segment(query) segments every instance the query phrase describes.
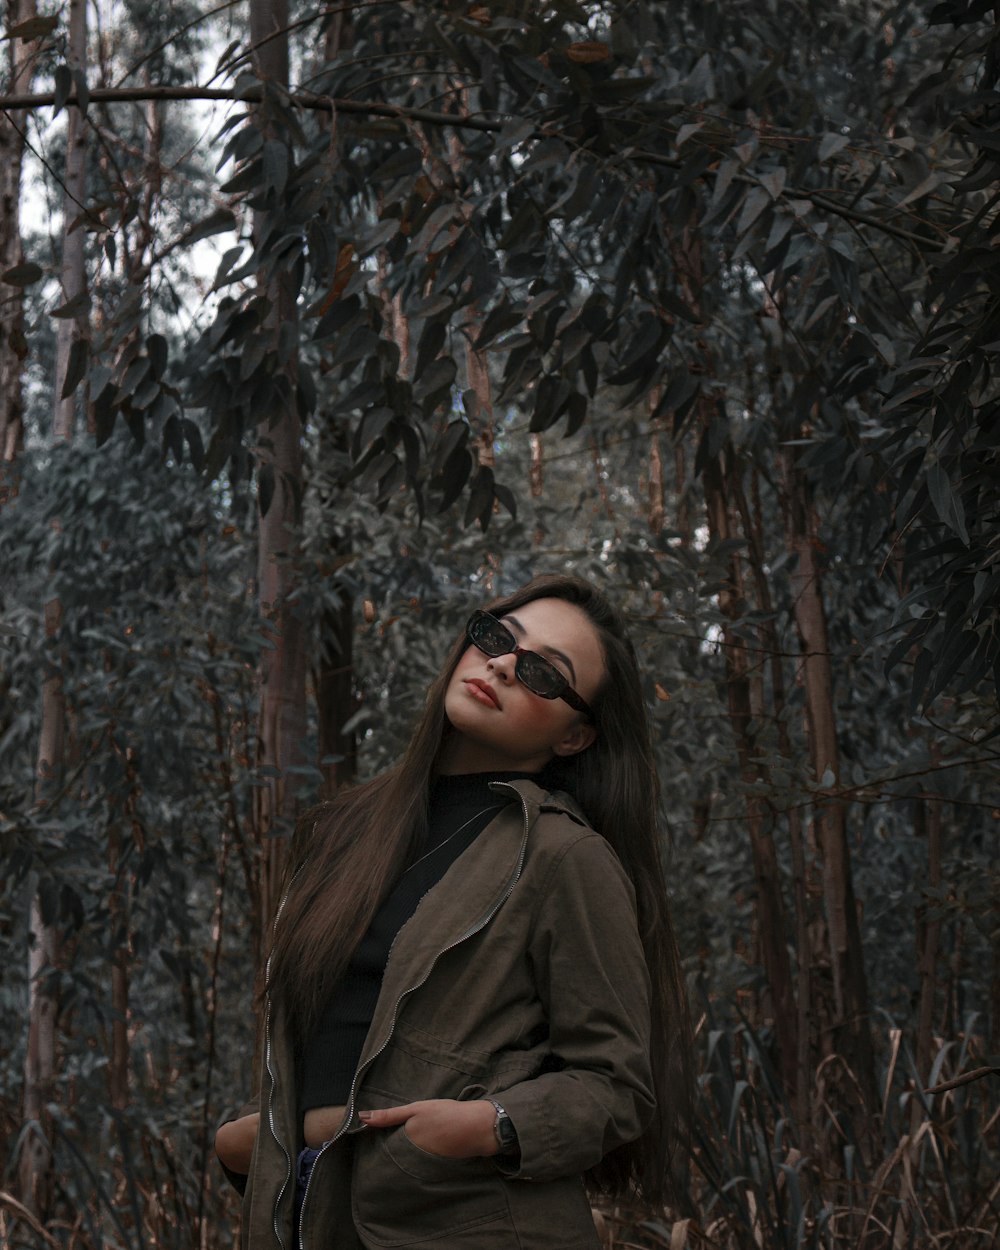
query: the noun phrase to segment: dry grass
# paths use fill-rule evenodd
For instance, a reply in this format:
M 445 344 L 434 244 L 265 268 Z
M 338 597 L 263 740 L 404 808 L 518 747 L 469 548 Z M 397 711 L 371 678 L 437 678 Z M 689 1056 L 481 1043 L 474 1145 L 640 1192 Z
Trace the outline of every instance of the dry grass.
M 1000 1082 L 995 1069 L 978 1067 L 969 1038 L 939 1044 L 932 1075 L 936 1092 L 926 1095 L 916 1082 L 904 1033 L 891 1029 L 885 1040 L 878 1105 L 863 1107 L 852 1075 L 837 1056 L 829 1057 L 814 1074 L 812 1118 L 805 1131 L 793 1124 L 785 1098 L 758 1038 L 746 1022 L 707 1034 L 686 1176 L 679 1182 L 677 1207 L 672 1211 L 603 1206 L 594 1214 L 605 1250 L 1000 1250 Z M 229 1250 L 235 1240 L 237 1205 L 211 1159 L 204 1161 L 192 1146 L 191 1126 L 177 1122 L 168 1131 L 136 1107 L 128 1114 L 107 1117 L 98 1130 L 63 1122 L 56 1131 L 56 1215 L 43 1228 L 7 1189 L 0 1188 L 0 1245 L 9 1250 Z
M 805 1132 L 792 1123 L 787 1104 L 752 1030 L 745 1024 L 716 1033 L 699 1086 L 690 1168 L 678 1202 L 679 1213 L 602 1209 L 597 1216 L 605 1250 L 1000 1250 L 1000 1085 L 995 1068 L 974 1067 L 967 1039 L 939 1045 L 933 1072 L 935 1093 L 926 1094 L 918 1085 L 904 1034 L 892 1028 L 886 1040 L 879 1105 L 866 1108 L 859 1100 L 857 1084 L 843 1063 L 833 1056 L 816 1072 L 812 1118 Z

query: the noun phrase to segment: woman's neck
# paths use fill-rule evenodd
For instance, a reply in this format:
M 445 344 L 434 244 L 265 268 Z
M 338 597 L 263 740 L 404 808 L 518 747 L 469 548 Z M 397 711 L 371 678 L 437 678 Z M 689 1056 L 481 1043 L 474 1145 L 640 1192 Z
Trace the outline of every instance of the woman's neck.
M 551 753 L 525 757 L 498 753 L 495 747 L 479 744 L 455 732 L 442 745 L 437 762 L 436 773 L 440 776 L 494 772 L 526 774 L 536 774 L 541 772 L 552 758 Z

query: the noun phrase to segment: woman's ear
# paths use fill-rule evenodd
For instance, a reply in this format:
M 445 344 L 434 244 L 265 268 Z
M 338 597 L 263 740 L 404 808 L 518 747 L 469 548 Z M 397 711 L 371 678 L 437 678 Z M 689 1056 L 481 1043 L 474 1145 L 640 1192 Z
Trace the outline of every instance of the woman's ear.
M 553 745 L 553 751 L 556 756 L 567 757 L 577 754 L 587 748 L 596 740 L 597 732 L 595 726 L 580 718 L 562 740 Z

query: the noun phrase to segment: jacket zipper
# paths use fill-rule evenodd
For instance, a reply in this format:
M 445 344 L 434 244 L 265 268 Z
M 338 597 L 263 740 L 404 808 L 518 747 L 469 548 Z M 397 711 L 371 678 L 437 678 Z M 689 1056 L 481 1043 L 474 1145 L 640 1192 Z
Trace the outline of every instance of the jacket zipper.
M 524 829 L 520 850 L 514 872 L 501 895 L 482 918 L 468 929 L 458 938 L 438 952 L 422 979 L 399 994 L 394 1005 L 388 1033 L 382 1044 L 363 1066 L 367 1068 L 384 1052 L 393 1034 L 398 1011 L 405 997 L 421 987 L 426 981 L 437 962 L 443 955 L 470 938 L 485 927 L 510 896 L 522 872 L 528 837 L 528 812 L 525 800 L 510 783 L 494 782 L 491 787 L 499 786 L 513 791 L 521 803 Z M 359 1066 L 352 1080 L 344 1122 L 333 1137 L 322 1146 L 314 1161 L 302 1200 L 299 1221 L 299 1250 L 305 1250 L 303 1235 L 303 1222 L 309 1190 L 320 1156 L 346 1132 L 354 1116 L 354 1102 L 357 1084 L 363 1069 Z M 276 1229 L 277 1207 L 284 1189 L 284 1185 L 275 1202 L 274 1220 Z
M 266 1024 L 266 1066 L 271 1084 L 268 1102 L 268 1122 L 273 1137 L 281 1149 L 286 1161 L 286 1173 L 275 1201 L 272 1214 L 272 1225 L 277 1241 L 284 1250 L 285 1243 L 278 1226 L 277 1212 L 292 1174 L 292 1162 L 290 1153 L 277 1134 L 274 1118 L 274 1099 L 277 1081 L 271 1063 L 271 1041 L 270 1026 L 271 1020 L 269 1007 Z
M 272 1214 L 272 1226 L 277 1241 L 284 1250 L 285 1244 L 278 1226 L 277 1212 L 293 1171 L 291 1155 L 277 1134 L 274 1118 L 274 1099 L 277 1082 L 272 1066 L 271 1011 L 269 1004 L 265 1022 L 265 1065 L 270 1081 L 270 1087 L 268 1099 L 268 1124 L 274 1139 L 281 1149 L 286 1161 L 286 1173 L 274 1203 Z M 301 866 L 296 871 L 282 897 L 275 915 L 275 926 L 280 918 L 295 878 L 301 870 Z M 271 957 L 269 956 L 265 969 L 265 984 L 269 979 Z

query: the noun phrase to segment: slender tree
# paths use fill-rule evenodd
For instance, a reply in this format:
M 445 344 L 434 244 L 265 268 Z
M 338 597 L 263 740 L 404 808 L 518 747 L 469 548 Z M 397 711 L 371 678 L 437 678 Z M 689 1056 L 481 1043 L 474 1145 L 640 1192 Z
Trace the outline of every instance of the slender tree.
M 829 793 L 817 799 L 814 817 L 822 863 L 822 879 L 834 997 L 833 1028 L 837 1051 L 846 1059 L 861 1090 L 873 1104 L 876 1094 L 867 983 L 846 822 L 846 801 L 836 793 L 842 778 L 829 632 L 818 553 L 817 515 L 808 481 L 797 463 L 794 446 L 784 452 L 784 509 L 788 548 L 795 560 L 791 578 L 794 617 L 801 647 L 801 679 L 805 694 L 809 749 L 815 782 Z
M 24 328 L 24 288 L 9 281 L 0 290 L 0 505 L 7 489 L 5 465 L 14 461 L 23 443 L 23 410 L 22 369 L 27 350 Z M 0 274 L 8 274 L 23 264 L 20 223 L 21 176 L 25 143 L 26 111 L 13 109 L 0 111 Z M 35 0 L 10 0 L 7 6 L 6 43 L 5 54 L 7 77 L 12 93 L 30 90 L 37 42 L 24 35 L 11 34 L 37 19 Z
M 260 461 L 258 480 L 259 535 L 258 540 L 258 590 L 260 613 L 270 644 L 261 652 L 258 764 L 266 780 L 258 790 L 256 822 L 262 850 L 260 934 L 270 932 L 282 868 L 284 841 L 276 836 L 293 816 L 300 787 L 306 724 L 304 621 L 293 596 L 297 586 L 302 491 L 302 431 L 296 393 L 298 378 L 298 338 L 296 292 L 291 273 L 261 277 L 260 285 L 269 309 L 265 323 L 277 381 L 261 414 L 257 432 Z M 259 123 L 273 152 L 281 149 L 287 162 L 292 160 L 289 133 L 280 134 L 267 112 L 267 96 L 279 100 L 289 83 L 288 7 L 285 0 L 251 0 L 250 27 L 255 71 L 265 90 Z M 282 231 L 281 186 L 275 188 L 275 205 L 254 210 L 254 237 L 258 249 Z
M 33 1127 L 25 1139 L 20 1168 L 21 1197 L 27 1206 L 41 1216 L 47 1210 L 50 1194 L 52 1162 L 50 1120 L 46 1107 L 52 1093 L 52 1082 L 56 1069 L 58 1004 L 51 982 L 58 958 L 58 933 L 55 917 L 47 913 L 39 894 L 32 897 L 29 925 L 29 996 L 23 1094 L 23 1120 Z M 58 330 L 52 440 L 57 446 L 73 439 L 77 401 L 71 368 L 76 368 L 81 348 L 87 341 L 85 234 L 78 219 L 85 210 L 87 145 L 86 122 L 81 109 L 68 112 L 66 173 L 64 187 L 60 281 L 63 313 Z M 44 805 L 56 801 L 64 783 L 66 764 L 66 701 L 57 654 L 64 611 L 60 599 L 55 595 L 44 604 L 44 624 L 49 666 L 42 688 L 42 709 L 36 769 L 37 802 Z M 85 78 L 87 62 L 87 0 L 70 0 L 69 57 L 79 82 Z

